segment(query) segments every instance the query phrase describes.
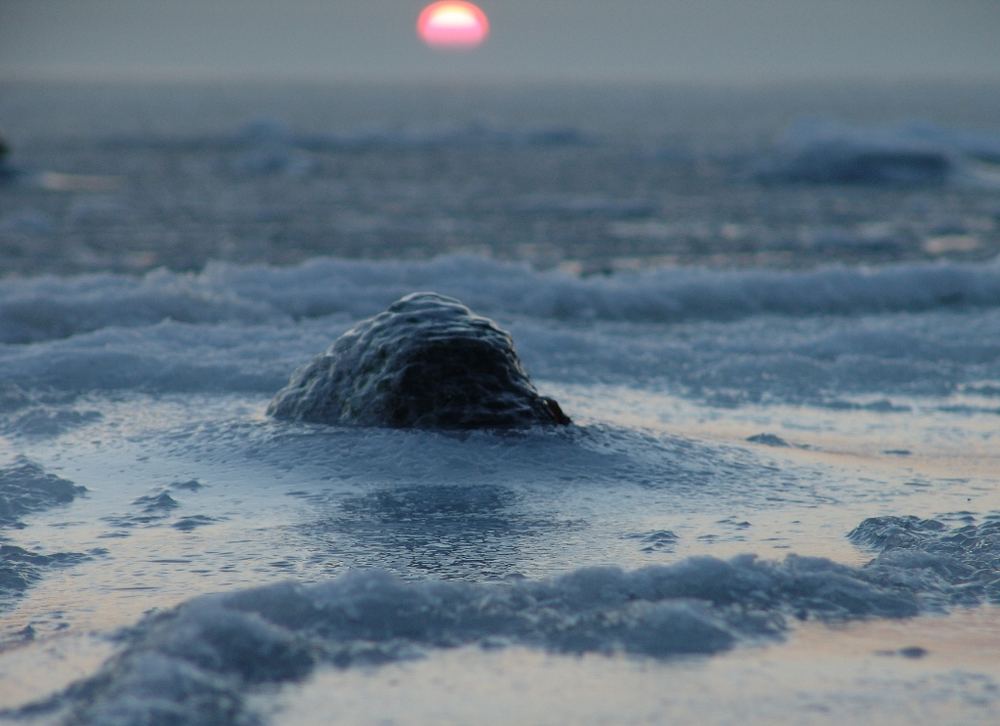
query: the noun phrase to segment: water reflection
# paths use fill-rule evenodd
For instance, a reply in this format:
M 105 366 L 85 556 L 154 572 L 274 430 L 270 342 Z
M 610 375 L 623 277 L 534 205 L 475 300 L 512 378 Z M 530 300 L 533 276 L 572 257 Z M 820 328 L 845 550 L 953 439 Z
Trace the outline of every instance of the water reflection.
M 330 515 L 301 527 L 300 533 L 309 548 L 318 553 L 343 557 L 343 564 L 353 567 L 378 567 L 390 570 L 405 577 L 425 577 L 429 575 L 445 579 L 499 579 L 520 575 L 518 568 L 533 540 L 544 546 L 543 536 L 551 536 L 555 530 L 578 528 L 583 524 L 541 517 L 522 508 L 519 495 L 507 487 L 496 485 L 476 485 L 461 483 L 386 486 L 363 494 L 346 496 L 329 503 Z

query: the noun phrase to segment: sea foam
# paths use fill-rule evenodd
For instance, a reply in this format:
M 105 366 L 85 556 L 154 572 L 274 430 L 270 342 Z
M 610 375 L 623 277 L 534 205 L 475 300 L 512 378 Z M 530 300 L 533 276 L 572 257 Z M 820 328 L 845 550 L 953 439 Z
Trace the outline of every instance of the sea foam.
M 752 270 L 662 269 L 589 278 L 463 255 L 451 255 L 424 262 L 374 262 L 320 258 L 292 267 L 212 263 L 201 273 L 176 273 L 160 270 L 138 277 L 111 274 L 5 279 L 0 284 L 0 341 L 10 343 L 36 342 L 109 327 L 136 327 L 168 320 L 197 324 L 232 321 L 249 324 L 319 317 L 339 313 L 360 317 L 373 314 L 393 300 L 415 290 L 433 290 L 461 299 L 475 308 L 566 321 L 680 322 L 694 320 L 731 320 L 762 313 L 794 316 L 841 315 L 1000 306 L 1000 260 L 987 263 L 916 263 L 873 268 L 830 267 L 803 271 Z
M 74 723 L 122 724 L 170 719 L 193 723 L 244 723 L 254 718 L 247 696 L 259 685 L 300 681 L 322 664 L 342 668 L 379 665 L 429 654 L 437 649 L 474 645 L 490 648 L 519 645 L 561 653 L 622 653 L 654 659 L 723 652 L 740 644 L 783 637 L 796 619 L 839 621 L 869 617 L 906 617 L 955 603 L 1000 602 L 994 569 L 1000 552 L 1000 521 L 950 531 L 944 524 L 917 526 L 907 519 L 863 521 L 853 536 L 881 548 L 873 562 L 862 568 L 847 567 L 823 558 L 790 556 L 780 563 L 743 556 L 726 561 L 705 556 L 629 572 L 613 567 L 586 568 L 549 580 L 484 584 L 430 581 L 407 582 L 377 571 L 355 571 L 333 581 L 312 585 L 286 583 L 196 598 L 172 610 L 149 617 L 123 635 L 124 648 L 96 676 L 76 684 L 47 703 L 28 708 L 72 708 Z M 906 528 L 907 537 L 884 536 L 885 527 Z
M 295 267 L 213 264 L 200 273 L 155 272 L 139 278 L 115 275 L 7 279 L 0 284 L 0 359 L 6 371 L 3 388 L 52 389 L 76 394 L 104 390 L 242 392 L 272 393 L 284 384 L 291 370 L 361 318 L 369 317 L 403 294 L 422 289 L 455 296 L 515 333 L 522 359 L 534 377 L 573 382 L 663 386 L 700 396 L 735 395 L 746 400 L 773 398 L 841 405 L 843 395 L 880 394 L 950 395 L 963 386 L 983 386 L 1000 379 L 1000 264 L 905 264 L 873 269 L 824 268 L 802 271 L 727 271 L 662 269 L 641 273 L 585 278 L 474 257 L 450 256 L 424 262 L 375 262 L 317 259 Z

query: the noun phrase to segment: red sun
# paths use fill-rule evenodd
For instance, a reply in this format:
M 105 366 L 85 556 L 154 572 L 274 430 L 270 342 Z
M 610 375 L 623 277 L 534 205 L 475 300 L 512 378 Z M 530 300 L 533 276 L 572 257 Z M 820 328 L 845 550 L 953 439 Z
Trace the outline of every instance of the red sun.
M 485 13 L 473 3 L 460 0 L 443 0 L 429 5 L 421 12 L 417 22 L 417 31 L 422 40 L 432 47 L 446 49 L 472 49 L 482 44 L 489 34 L 489 21 Z

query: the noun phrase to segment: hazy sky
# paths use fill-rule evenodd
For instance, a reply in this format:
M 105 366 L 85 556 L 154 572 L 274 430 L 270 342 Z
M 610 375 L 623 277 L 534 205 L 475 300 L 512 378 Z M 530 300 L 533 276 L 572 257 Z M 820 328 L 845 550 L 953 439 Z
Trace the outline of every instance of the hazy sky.
M 405 80 L 450 78 L 507 80 L 596 79 L 739 82 L 818 78 L 942 78 L 965 79 L 1000 78 L 1000 0 L 483 0 L 479 4 L 491 18 L 494 33 L 484 47 L 465 54 L 435 52 L 420 44 L 413 27 L 424 1 L 405 0 L 0 0 L 0 77 L 63 75 L 90 77 L 246 76 Z

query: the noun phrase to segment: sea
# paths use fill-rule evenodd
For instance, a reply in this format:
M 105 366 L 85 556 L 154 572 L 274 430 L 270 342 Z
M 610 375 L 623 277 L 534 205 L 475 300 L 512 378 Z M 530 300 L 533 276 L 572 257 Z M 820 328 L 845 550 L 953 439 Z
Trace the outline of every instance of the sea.
M 3 82 L 0 86 L 0 132 L 11 150 L 0 163 L 0 722 L 15 724 L 994 724 L 1000 710 L 1000 85 L 865 82 L 742 86 L 233 83 Z M 573 421 L 572 426 L 470 431 L 393 429 L 296 423 L 267 417 L 267 404 L 293 373 L 355 324 L 417 290 L 451 295 L 508 331 L 530 377 Z

